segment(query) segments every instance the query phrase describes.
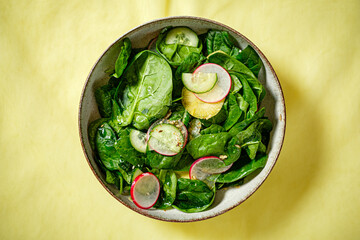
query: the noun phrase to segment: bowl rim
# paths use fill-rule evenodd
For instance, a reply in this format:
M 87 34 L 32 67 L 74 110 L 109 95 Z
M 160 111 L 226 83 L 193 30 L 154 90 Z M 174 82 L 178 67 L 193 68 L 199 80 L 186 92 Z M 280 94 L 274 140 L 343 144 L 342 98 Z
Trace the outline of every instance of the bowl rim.
M 286 127 L 286 109 L 284 95 L 280 82 L 274 69 L 266 57 L 258 47 L 250 40 L 242 34 L 234 29 L 222 23 L 202 17 L 188 16 L 172 16 L 168 17 L 158 18 L 139 25 L 126 32 L 119 37 L 111 44 L 110 44 L 93 65 L 85 81 L 80 98 L 78 114 L 78 127 L 81 145 L 87 162 L 96 178 L 105 189 L 109 193 L 118 201 L 123 204 L 123 205 L 140 214 L 154 219 L 169 222 L 194 222 L 209 219 L 220 215 L 238 206 L 255 193 L 268 177 L 277 162 L 284 143 Z M 267 175 L 263 178 L 259 184 L 252 188 L 248 195 L 242 200 L 230 207 L 219 211 L 211 215 L 185 220 L 179 219 L 179 220 L 163 218 L 149 214 L 135 207 L 128 205 L 115 195 L 105 184 L 96 172 L 91 163 L 86 150 L 84 142 L 85 140 L 82 131 L 83 127 L 81 123 L 81 114 L 83 107 L 83 102 L 85 91 L 89 82 L 89 80 L 94 70 L 107 51 L 116 44 L 116 43 L 127 35 L 131 33 L 147 26 L 148 25 L 158 22 L 170 20 L 174 20 L 175 19 L 187 19 L 198 20 L 218 25 L 237 35 L 246 40 L 246 42 L 253 47 L 266 63 L 269 67 L 273 75 L 279 91 L 284 111 L 283 113 L 282 120 L 284 123 L 282 131 L 282 137 L 280 145 L 278 147 L 278 152 L 276 153 L 274 162 L 270 168 Z

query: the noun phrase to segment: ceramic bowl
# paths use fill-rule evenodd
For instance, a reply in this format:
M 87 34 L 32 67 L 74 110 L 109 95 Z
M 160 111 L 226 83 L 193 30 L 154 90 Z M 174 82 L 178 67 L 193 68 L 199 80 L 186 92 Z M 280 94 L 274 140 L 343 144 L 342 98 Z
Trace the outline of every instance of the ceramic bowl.
M 275 165 L 282 147 L 284 139 L 286 120 L 284 99 L 280 83 L 271 65 L 259 48 L 242 34 L 231 28 L 221 23 L 206 19 L 197 17 L 180 16 L 159 19 L 146 23 L 135 28 L 124 34 L 106 49 L 97 61 L 91 70 L 85 83 L 81 97 L 79 109 L 79 130 L 82 147 L 87 161 L 95 176 L 103 186 L 114 198 L 127 207 L 141 214 L 152 218 L 166 221 L 183 222 L 198 221 L 217 216 L 230 210 L 242 203 L 256 191 L 266 179 Z M 267 93 L 262 105 L 266 107 L 266 115 L 272 122 L 274 126 L 271 137 L 268 149 L 268 158 L 266 166 L 260 171 L 247 177 L 244 184 L 238 187 L 224 189 L 217 191 L 215 200 L 211 208 L 203 212 L 195 213 L 185 213 L 175 209 L 165 210 L 167 211 L 153 209 L 145 210 L 137 208 L 130 199 L 129 196 L 124 196 L 117 194 L 118 190 L 113 186 L 105 182 L 105 176 L 99 168 L 96 163 L 93 152 L 90 146 L 88 136 L 88 125 L 94 120 L 100 117 L 94 95 L 94 90 L 98 87 L 107 83 L 109 78 L 106 70 L 114 66 L 119 50 L 120 42 L 127 37 L 132 41 L 133 48 L 141 48 L 147 46 L 151 40 L 158 36 L 160 30 L 168 26 L 188 26 L 199 34 L 204 33 L 211 29 L 224 30 L 229 32 L 236 40 L 242 50 L 249 44 L 256 50 L 262 61 L 264 66 L 261 70 L 259 75 L 259 79 L 266 89 Z

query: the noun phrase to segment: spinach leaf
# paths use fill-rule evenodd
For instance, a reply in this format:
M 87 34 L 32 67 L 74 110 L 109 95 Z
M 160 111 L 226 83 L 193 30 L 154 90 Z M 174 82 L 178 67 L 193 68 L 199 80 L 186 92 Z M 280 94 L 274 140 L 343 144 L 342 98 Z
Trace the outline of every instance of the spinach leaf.
M 122 194 L 123 192 L 123 185 L 124 185 L 122 176 L 121 175 L 119 172 L 112 172 L 108 170 L 106 170 L 106 182 L 110 184 L 113 184 L 117 186 L 119 190 L 119 194 Z
M 225 164 L 227 166 L 235 162 L 240 158 L 241 152 L 241 143 L 238 137 L 232 137 L 225 147 L 225 152 L 224 156 L 226 156 L 227 157 L 223 160 Z
M 250 118 L 248 118 L 240 122 L 235 124 L 229 131 L 230 135 L 235 136 L 241 131 L 245 129 L 247 127 L 252 123 L 263 117 L 265 113 L 265 108 L 263 108 L 257 112 Z
M 262 134 L 267 133 L 269 133 L 272 129 L 272 124 L 270 120 L 266 119 L 259 119 L 250 125 L 247 129 L 240 132 L 236 135 L 240 142 L 241 147 L 245 149 L 250 159 L 254 159 L 255 158 L 259 148 L 260 147 L 261 152 L 265 152 L 266 148 L 262 142 L 261 143 L 262 138 Z
M 116 78 L 120 78 L 128 63 L 128 60 L 130 56 L 131 52 L 131 43 L 129 39 L 127 38 L 126 37 L 123 41 L 123 44 L 120 49 L 120 53 L 119 54 L 115 64 L 115 73 L 112 75 Z
M 237 94 L 239 93 L 235 94 L 236 99 L 239 106 L 239 107 L 243 113 L 240 118 L 239 121 L 245 119 L 248 107 L 249 107 L 249 103 L 247 103 L 243 97 L 239 94 Z
M 226 131 L 227 131 L 238 121 L 242 114 L 242 112 L 239 106 L 236 98 L 235 95 L 234 95 L 230 93 L 228 97 L 228 111 L 229 113 L 227 118 L 223 126 Z
M 174 170 L 179 171 L 189 171 L 191 166 L 194 161 L 194 160 L 191 156 L 187 151 L 184 151 L 181 158 L 178 162 L 179 163 L 175 166 Z
M 254 93 L 256 97 L 258 102 L 260 103 L 264 97 L 266 93 L 265 89 L 261 83 L 258 80 L 251 70 L 248 68 L 242 63 L 235 58 L 228 55 L 228 54 L 221 52 L 216 52 L 211 55 L 208 56 L 208 60 L 209 62 L 218 64 L 223 67 L 231 74 L 236 75 L 237 79 L 241 75 L 247 81 Z
M 210 207 L 213 202 L 215 197 L 215 193 L 216 189 L 211 190 L 205 183 L 199 180 L 194 180 L 182 178 L 178 178 L 177 187 L 176 198 L 174 202 L 173 207 L 181 211 L 189 213 L 197 212 L 201 212 Z
M 117 170 L 120 162 L 121 158 L 119 154 L 116 150 L 114 146 L 114 145 L 116 141 L 116 136 L 114 132 L 111 127 L 107 123 L 103 123 L 97 130 L 96 139 L 96 148 L 98 152 L 100 159 L 106 168 L 110 170 Z
M 109 119 L 106 118 L 100 118 L 90 123 L 88 127 L 88 133 L 89 141 L 91 148 L 92 148 L 94 152 L 96 148 L 96 136 L 98 128 Z
M 234 94 L 235 93 L 239 92 L 241 90 L 242 86 L 241 82 L 240 81 L 236 75 L 232 74 L 230 74 L 230 76 L 232 80 L 232 84 L 230 92 Z
M 249 175 L 256 170 L 265 166 L 267 161 L 267 155 L 263 156 L 261 156 L 256 159 L 252 160 L 251 161 L 244 164 L 244 163 L 239 161 L 234 164 L 227 172 L 223 173 L 217 178 L 217 182 L 220 183 L 230 183 L 235 182 Z
M 227 116 L 225 108 L 225 102 L 224 104 L 220 111 L 214 116 L 209 119 L 200 119 L 201 123 L 206 127 L 208 127 L 212 124 L 221 124 L 226 120 Z
M 206 156 L 219 156 L 225 153 L 225 147 L 228 141 L 231 137 L 231 135 L 227 132 L 220 132 L 220 133 L 201 135 L 196 138 L 192 140 L 187 144 L 186 148 L 190 155 L 195 159 Z
M 100 115 L 104 118 L 107 118 L 111 117 L 112 113 L 112 100 L 114 96 L 116 89 L 110 85 L 104 85 L 95 90 L 95 97 L 98 107 Z
M 168 32 L 172 27 L 167 27 L 162 30 L 159 35 L 156 44 L 156 48 L 159 53 L 173 66 L 178 66 L 192 53 L 201 53 L 202 49 L 202 45 L 201 41 L 199 41 L 199 45 L 196 47 L 187 46 L 179 44 L 166 44 L 165 42 L 165 38 Z
M 246 115 L 246 118 L 250 118 L 251 117 L 257 112 L 258 108 L 258 104 L 257 99 L 252 89 L 248 83 L 246 78 L 242 75 L 241 74 L 237 74 L 243 86 L 243 97 L 245 101 L 249 104 L 249 108 Z
M 226 132 L 226 131 L 222 126 L 215 124 L 210 125 L 209 127 L 202 130 L 200 132 L 201 135 L 210 134 L 218 133 L 222 132 Z
M 129 128 L 125 128 L 127 129 L 123 129 L 118 132 L 118 138 L 115 143 L 114 146 L 118 153 L 121 158 L 133 165 L 137 167 L 141 167 L 144 164 L 145 160 L 145 154 L 141 153 L 135 149 L 132 145 L 130 141 L 130 133 L 131 129 Z
M 172 112 L 173 111 L 170 117 L 169 116 L 169 120 L 179 120 L 183 122 L 185 126 L 188 126 L 191 119 L 191 115 L 188 112 L 183 106 L 182 104 L 174 104 L 172 108 Z
M 178 153 L 177 155 L 171 156 L 165 156 L 158 153 L 154 151 L 148 149 L 146 153 L 146 157 L 145 161 L 146 165 L 150 166 L 151 168 L 162 169 L 173 169 L 178 163 L 182 156 L 182 154 L 183 152 Z
M 210 30 L 207 35 L 206 39 L 206 43 L 208 55 L 216 51 L 221 51 L 227 54 L 235 57 L 236 56 L 240 53 L 240 49 L 235 46 L 234 41 L 227 31 L 222 31 Z
M 154 204 L 154 208 L 161 209 L 166 209 L 172 206 L 172 205 L 175 200 L 176 196 L 177 182 L 177 178 L 175 172 L 171 170 L 160 170 L 160 172 L 157 176 L 160 182 L 161 186 L 161 190 L 160 195 L 155 205 Z
M 135 56 L 135 58 L 129 66 L 126 72 L 123 76 L 126 84 L 122 96 L 120 103 L 122 109 L 111 118 L 112 125 L 118 125 L 116 128 L 127 126 L 132 123 L 134 127 L 140 130 L 148 128 L 152 122 L 165 116 L 171 103 L 172 95 L 172 75 L 171 68 L 165 60 L 153 52 L 145 50 Z
M 262 62 L 260 58 L 254 49 L 249 45 L 237 55 L 236 58 L 249 68 L 254 74 L 257 77 L 262 66 Z

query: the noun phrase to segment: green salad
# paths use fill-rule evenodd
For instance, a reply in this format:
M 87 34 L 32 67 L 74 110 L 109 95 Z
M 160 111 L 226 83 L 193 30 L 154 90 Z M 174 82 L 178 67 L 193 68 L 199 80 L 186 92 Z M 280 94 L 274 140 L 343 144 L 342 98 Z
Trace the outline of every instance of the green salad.
M 267 160 L 267 146 L 269 142 L 272 122 L 264 116 L 265 108 L 258 108 L 266 93 L 264 88 L 257 78 L 262 65 L 261 60 L 252 47 L 248 46 L 241 50 L 228 32 L 215 30 L 199 35 L 187 27 L 167 27 L 160 32 L 159 36 L 144 49 L 133 49 L 130 40 L 126 38 L 122 41 L 119 54 L 107 84 L 96 89 L 95 96 L 101 117 L 90 124 L 88 130 L 90 143 L 99 166 L 106 176 L 106 182 L 115 185 L 120 195 L 129 195 L 136 206 L 143 209 L 163 209 L 174 208 L 187 213 L 204 211 L 211 206 L 219 189 L 243 184 L 244 178 L 256 170 L 264 167 Z

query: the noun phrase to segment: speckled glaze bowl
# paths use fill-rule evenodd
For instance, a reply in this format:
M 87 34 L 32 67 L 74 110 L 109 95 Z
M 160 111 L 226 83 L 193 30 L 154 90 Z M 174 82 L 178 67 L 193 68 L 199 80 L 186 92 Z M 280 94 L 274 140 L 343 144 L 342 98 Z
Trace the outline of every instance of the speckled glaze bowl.
M 159 19 L 146 23 L 135 28 L 126 33 L 109 46 L 96 62 L 86 80 L 81 97 L 79 109 L 79 131 L 82 147 L 87 161 L 95 176 L 107 191 L 117 200 L 127 207 L 145 216 L 165 221 L 184 222 L 198 221 L 217 216 L 228 211 L 242 203 L 256 191 L 267 178 L 274 166 L 278 158 L 283 144 L 286 124 L 285 103 L 280 83 L 270 63 L 261 51 L 247 38 L 235 30 L 223 24 L 210 20 L 197 17 L 180 16 Z M 165 210 L 167 211 L 153 209 L 145 210 L 137 208 L 133 203 L 128 196 L 119 195 L 117 188 L 105 182 L 105 176 L 100 170 L 96 163 L 88 138 L 88 125 L 94 120 L 100 117 L 94 95 L 95 89 L 100 86 L 106 84 L 109 78 L 106 72 L 109 68 L 113 68 L 119 51 L 119 45 L 122 40 L 127 37 L 131 40 L 133 48 L 140 48 L 145 47 L 159 34 L 160 30 L 168 26 L 188 26 L 199 34 L 206 32 L 210 29 L 224 30 L 229 32 L 236 40 L 243 50 L 247 45 L 251 45 L 258 53 L 264 65 L 259 74 L 259 80 L 265 86 L 267 93 L 261 105 L 266 107 L 266 115 L 272 122 L 274 126 L 271 137 L 268 149 L 268 158 L 266 166 L 260 171 L 245 178 L 245 182 L 242 186 L 224 189 L 217 191 L 215 200 L 211 208 L 199 213 L 185 213 L 175 209 Z

